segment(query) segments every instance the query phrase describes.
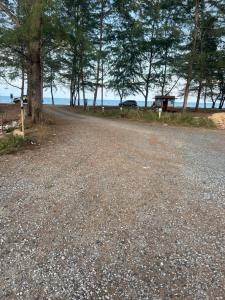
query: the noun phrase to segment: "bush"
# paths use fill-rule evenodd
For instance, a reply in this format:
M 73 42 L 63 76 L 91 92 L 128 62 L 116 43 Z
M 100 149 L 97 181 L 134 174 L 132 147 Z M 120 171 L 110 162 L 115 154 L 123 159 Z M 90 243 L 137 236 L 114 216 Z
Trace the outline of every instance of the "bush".
M 9 136 L 11 137 L 5 138 L 0 139 L 0 155 L 6 154 L 10 154 L 15 152 L 20 148 L 26 143 L 28 142 L 28 140 L 21 137 L 15 137 Z

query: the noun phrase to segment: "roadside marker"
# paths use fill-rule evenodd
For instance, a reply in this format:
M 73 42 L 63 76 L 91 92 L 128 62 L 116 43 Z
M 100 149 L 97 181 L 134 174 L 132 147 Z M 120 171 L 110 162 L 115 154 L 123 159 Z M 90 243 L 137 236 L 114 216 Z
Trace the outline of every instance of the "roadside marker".
M 23 139 L 25 135 L 25 129 L 24 122 L 25 118 L 24 107 L 23 99 L 21 99 L 21 123 L 22 127 Z
M 159 119 L 161 119 L 162 109 L 163 108 L 159 108 L 158 113 L 159 111 Z

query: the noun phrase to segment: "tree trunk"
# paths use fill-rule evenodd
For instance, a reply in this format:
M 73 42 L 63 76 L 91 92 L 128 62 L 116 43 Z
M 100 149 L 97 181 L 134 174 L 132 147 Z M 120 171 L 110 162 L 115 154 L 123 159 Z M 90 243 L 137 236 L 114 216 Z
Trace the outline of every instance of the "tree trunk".
M 101 90 L 101 104 L 102 108 L 104 104 L 104 98 L 103 100 L 104 96 L 104 73 L 103 75 L 104 70 L 104 66 L 103 59 L 102 60 L 101 71 L 102 75 Z
M 164 95 L 166 84 L 167 67 L 168 50 L 168 48 L 166 48 L 165 57 L 166 59 L 164 67 L 163 81 L 161 94 Z
M 25 98 L 24 97 L 24 93 L 25 81 L 25 68 L 23 63 L 22 65 L 22 75 L 21 90 L 21 99 Z
M 204 101 L 204 109 L 208 108 L 206 106 L 207 90 L 207 87 L 205 87 Z
M 70 83 L 70 106 L 73 107 L 74 105 L 74 96 L 73 92 L 72 83 Z
M 75 99 L 76 89 L 77 89 L 75 81 L 77 80 L 73 78 L 72 80 L 71 78 L 70 89 L 70 105 L 71 107 L 75 107 L 76 106 Z
M 52 105 L 56 104 L 54 102 L 53 88 L 53 83 L 51 79 L 51 88 L 50 86 L 51 91 Z
M 199 82 L 198 92 L 196 104 L 195 109 L 197 111 L 199 107 L 200 100 L 202 91 L 202 81 Z
M 220 102 L 219 107 L 219 109 L 222 109 L 224 105 L 225 99 L 224 97 L 223 97 Z
M 100 65 L 102 52 L 103 40 L 103 28 L 104 10 L 104 0 L 102 0 L 101 3 L 101 11 L 100 24 L 100 28 L 99 45 L 99 52 L 97 60 L 97 69 L 96 76 L 95 91 L 94 93 L 93 106 L 95 110 L 96 104 L 98 91 L 100 75 Z
M 147 109 L 148 104 L 149 88 L 150 82 L 152 71 L 153 55 L 153 48 L 151 48 L 151 50 L 149 60 L 149 67 L 148 74 L 146 80 L 145 98 L 145 109 Z M 152 38 L 154 37 L 154 31 L 153 29 Z
M 28 94 L 30 98 L 29 101 L 31 105 L 32 121 L 34 123 L 41 121 L 42 117 L 42 103 L 43 89 L 42 72 L 41 63 L 42 27 L 42 21 L 44 2 L 43 0 L 30 0 L 27 13 L 30 18 L 32 26 L 29 32 L 29 38 L 30 38 L 25 47 L 27 51 L 28 87 Z M 14 13 L 10 9 L 9 7 L 0 1 L 0 10 L 10 17 L 12 21 L 16 26 L 18 28 L 22 27 L 20 21 Z
M 77 89 L 78 101 L 78 106 L 80 106 L 80 78 L 78 77 Z
M 39 41 L 34 41 L 36 42 L 32 42 L 31 49 L 31 79 L 32 95 L 31 99 L 32 107 L 32 121 L 33 123 L 37 123 L 41 121 L 42 119 L 42 75 L 41 60 L 41 56 L 40 45 Z
M 145 109 L 147 109 L 148 101 L 148 94 L 149 92 L 147 87 L 145 98 Z
M 83 69 L 82 67 L 82 72 L 81 77 L 82 85 L 83 99 L 83 105 L 85 111 L 87 108 L 87 101 L 86 96 L 85 89 L 84 74 Z
M 121 93 L 119 89 L 118 88 L 118 92 L 120 99 L 120 103 L 122 106 L 123 98 L 123 92 L 121 90 Z
M 189 68 L 188 72 L 186 85 L 185 87 L 184 98 L 183 107 L 183 111 L 185 111 L 187 107 L 188 99 L 190 88 L 191 83 L 192 79 L 193 66 L 194 58 L 196 52 L 196 48 L 198 35 L 199 30 L 200 26 L 199 27 L 200 15 L 200 8 L 201 0 L 196 0 L 195 11 L 195 27 L 192 42 L 192 46 L 191 55 L 189 63 Z
M 27 112 L 29 117 L 33 116 L 32 115 L 32 105 L 31 101 L 32 97 L 32 77 L 31 79 L 32 74 L 31 67 L 30 63 L 27 63 L 27 92 L 28 108 L 28 112 Z

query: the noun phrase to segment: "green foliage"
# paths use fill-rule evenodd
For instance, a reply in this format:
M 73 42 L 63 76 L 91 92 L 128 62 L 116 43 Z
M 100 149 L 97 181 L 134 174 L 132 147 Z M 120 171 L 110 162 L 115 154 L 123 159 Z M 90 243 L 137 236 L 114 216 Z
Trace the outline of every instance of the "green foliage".
M 113 91 L 119 96 L 121 101 L 130 95 L 139 95 L 143 97 L 147 106 L 149 98 L 156 92 L 165 95 L 175 90 L 178 80 L 185 81 L 189 75 L 190 65 L 193 64 L 190 89 L 193 94 L 199 92 L 201 97 L 205 95 L 213 101 L 225 96 L 221 91 L 225 81 L 225 51 L 224 44 L 225 26 L 224 7 L 219 0 L 205 0 L 201 1 L 197 42 L 195 52 L 192 51 L 193 41 L 193 34 L 195 30 L 195 0 L 162 0 L 154 1 L 138 0 L 73 0 L 15 0 L 2 0 L 19 21 L 21 26 L 14 26 L 12 20 L 0 11 L 0 76 L 11 84 L 21 78 L 22 70 L 26 71 L 26 65 L 29 60 L 27 51 L 31 51 L 38 41 L 41 48 L 41 57 L 44 73 L 44 87 L 56 90 L 59 84 L 69 86 L 71 94 L 71 104 L 75 105 L 75 99 L 84 97 L 86 91 L 92 92 L 102 85 L 100 76 L 104 77 L 103 86 Z M 103 61 L 103 70 L 98 70 L 99 61 Z M 182 87 L 177 93 L 183 93 Z
M 16 152 L 20 149 L 25 145 L 28 143 L 28 139 L 24 139 L 21 137 L 15 137 L 9 136 L 11 137 L 8 137 L 0 139 L 0 155 L 7 154 L 11 154 Z

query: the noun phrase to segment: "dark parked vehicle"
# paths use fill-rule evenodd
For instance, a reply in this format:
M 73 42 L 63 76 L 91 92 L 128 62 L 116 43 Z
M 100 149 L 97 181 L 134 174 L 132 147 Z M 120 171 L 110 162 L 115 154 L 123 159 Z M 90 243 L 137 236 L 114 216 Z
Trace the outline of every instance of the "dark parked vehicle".
M 138 101 L 132 100 L 129 100 L 125 101 L 119 104 L 119 107 L 136 107 L 134 108 L 138 107 L 137 102 Z

